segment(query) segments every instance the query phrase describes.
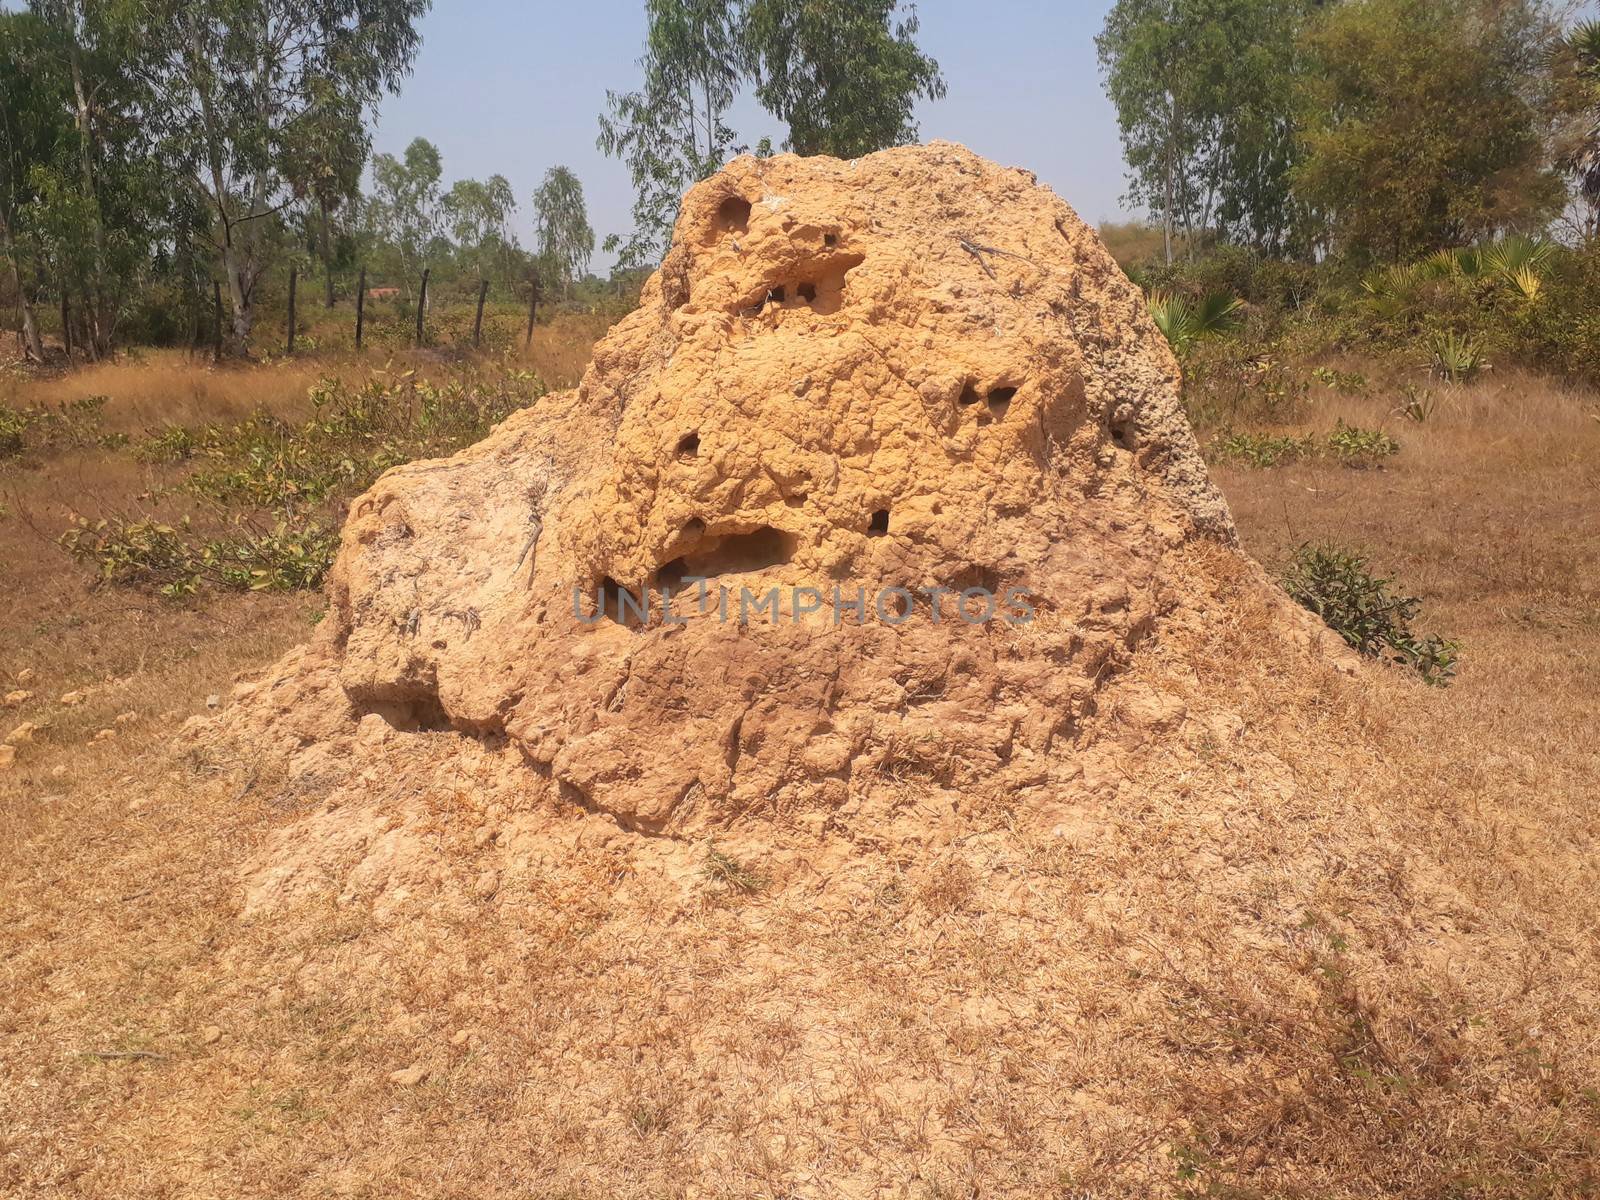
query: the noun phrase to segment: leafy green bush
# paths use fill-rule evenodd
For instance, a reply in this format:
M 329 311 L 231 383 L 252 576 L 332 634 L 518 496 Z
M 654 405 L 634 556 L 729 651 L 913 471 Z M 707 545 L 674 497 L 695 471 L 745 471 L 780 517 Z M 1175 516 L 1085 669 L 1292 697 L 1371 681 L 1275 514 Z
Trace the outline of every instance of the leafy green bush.
M 1319 447 L 1313 434 L 1300 437 L 1241 432 L 1226 434 L 1215 439 L 1209 447 L 1213 457 L 1220 461 L 1232 461 L 1259 468 L 1267 468 L 1312 457 L 1318 453 Z
M 1307 544 L 1300 545 L 1280 580 L 1292 599 L 1319 616 L 1358 653 L 1416 669 L 1426 684 L 1446 686 L 1455 673 L 1459 646 L 1434 635 L 1418 636 L 1410 628 L 1421 607 L 1418 598 L 1390 594 L 1390 580 L 1374 577 L 1364 557 L 1334 546 Z
M 1437 374 L 1453 383 L 1470 383 L 1479 372 L 1489 367 L 1479 343 L 1473 338 L 1449 330 L 1435 335 L 1432 341 L 1433 367 Z
M 0 458 L 20 456 L 26 450 L 50 450 L 94 446 L 116 447 L 127 442 L 126 434 L 102 431 L 103 410 L 107 402 L 106 396 L 90 396 L 55 406 L 46 405 L 16 409 L 0 405 Z
M 1217 292 L 1193 298 L 1180 294 L 1156 292 L 1149 297 L 1149 308 L 1154 321 L 1176 353 L 1183 355 L 1197 341 L 1227 333 L 1237 326 L 1241 301 L 1225 293 Z
M 1230 338 L 1216 338 L 1194 346 L 1184 363 L 1183 402 L 1192 424 L 1201 429 L 1225 429 L 1236 425 L 1262 423 L 1277 424 L 1292 422 L 1304 407 L 1309 384 L 1270 349 L 1256 342 Z
M 333 560 L 338 540 L 337 532 L 313 521 L 304 521 L 296 532 L 282 521 L 270 531 L 200 542 L 191 539 L 191 525 L 186 519 L 176 526 L 140 519 L 95 520 L 79 517 L 59 541 L 75 559 L 94 563 L 107 581 L 151 586 L 170 599 L 194 594 L 204 582 L 235 590 L 305 590 L 319 586 Z
M 1397 454 L 1400 448 L 1398 442 L 1384 431 L 1348 425 L 1341 418 L 1327 438 L 1328 451 L 1344 466 L 1359 467 L 1375 466 L 1383 459 Z

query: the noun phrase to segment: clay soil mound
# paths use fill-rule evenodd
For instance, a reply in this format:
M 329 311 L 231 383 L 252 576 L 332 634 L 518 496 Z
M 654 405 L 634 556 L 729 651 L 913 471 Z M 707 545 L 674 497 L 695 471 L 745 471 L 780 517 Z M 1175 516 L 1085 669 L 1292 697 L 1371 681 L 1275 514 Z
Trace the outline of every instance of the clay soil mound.
M 354 1065 L 336 1104 L 359 1116 L 310 1131 L 328 1158 L 296 1187 L 342 1191 L 381 1177 L 402 1191 L 481 1195 L 683 1196 L 1264 1195 L 1484 1194 L 1592 1150 L 1578 1086 L 1542 1067 L 1527 1028 L 1562 1029 L 1563 1049 L 1592 1064 L 1567 1012 L 1598 1003 L 1593 943 L 1559 945 L 1544 972 L 1560 989 L 1514 1001 L 1530 932 L 1449 858 L 1453 812 L 1418 795 L 1373 718 L 1421 690 L 1356 663 L 1245 558 L 1179 409 L 1177 368 L 1136 291 L 1074 212 L 1031 177 L 938 142 L 859 159 L 741 158 L 688 194 L 665 262 L 573 392 L 546 397 L 460 456 L 395 469 L 352 508 L 318 637 L 237 695 L 195 738 L 206 754 L 248 756 L 290 813 L 238 883 L 247 937 L 225 955 L 237 983 L 387 1037 L 392 1061 Z

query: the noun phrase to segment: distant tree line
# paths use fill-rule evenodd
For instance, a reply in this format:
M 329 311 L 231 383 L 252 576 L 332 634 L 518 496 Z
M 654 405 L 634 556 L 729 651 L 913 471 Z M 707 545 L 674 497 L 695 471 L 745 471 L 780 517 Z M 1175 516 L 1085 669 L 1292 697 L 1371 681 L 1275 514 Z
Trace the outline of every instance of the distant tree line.
M 1564 217 L 1578 240 L 1593 235 L 1600 198 L 1600 24 L 1563 29 L 1556 5 L 1539 0 L 1116 0 L 1097 42 L 1109 97 L 1116 108 L 1129 175 L 1128 201 L 1146 208 L 1162 234 L 1164 259 L 1202 254 L 1215 243 L 1245 246 L 1270 256 L 1365 265 L 1399 262 L 1508 233 L 1540 233 Z
M 174 340 L 211 329 L 218 301 L 225 308 L 224 337 L 233 352 L 248 353 L 268 281 L 291 269 L 322 276 L 324 304 L 355 282 L 358 265 L 410 295 L 425 264 L 439 276 L 499 281 L 526 291 L 536 271 L 549 292 L 566 291 L 584 274 L 594 247 L 579 183 L 566 168 L 553 167 L 531 199 L 539 231 L 534 248 L 523 250 L 508 226 L 517 202 L 506 179 L 461 180 L 442 191 L 440 153 L 420 138 L 399 157 L 370 153 L 376 105 L 408 76 L 420 42 L 416 28 L 429 0 L 146 0 L 131 6 L 95 0 L 31 0 L 20 11 L 0 11 L 0 301 L 18 312 L 24 354 L 42 360 L 45 317 L 90 358 L 107 354 L 134 320 L 136 337 Z M 370 166 L 371 194 L 360 186 Z

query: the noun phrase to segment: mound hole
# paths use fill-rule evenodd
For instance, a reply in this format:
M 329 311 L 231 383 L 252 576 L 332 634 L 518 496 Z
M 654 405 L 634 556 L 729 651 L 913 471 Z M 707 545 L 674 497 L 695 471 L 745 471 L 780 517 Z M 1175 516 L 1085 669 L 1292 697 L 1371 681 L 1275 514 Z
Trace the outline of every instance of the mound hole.
M 965 386 L 959 399 L 960 405 L 964 407 L 973 405 L 979 402 L 982 397 L 977 389 L 975 384 L 969 381 Z
M 729 196 L 722 201 L 717 211 L 717 230 L 722 233 L 747 233 L 749 219 L 752 209 L 751 203 L 740 196 Z
M 680 556 L 661 565 L 655 572 L 654 581 L 657 587 L 678 590 L 689 573 L 688 565 L 686 559 Z
M 833 233 L 828 233 L 824 235 L 824 246 L 829 249 L 837 247 L 838 242 L 838 235 Z
M 769 289 L 768 296 L 768 301 L 775 304 L 783 304 L 787 298 L 787 293 L 785 285 L 779 285 Z
M 889 530 L 889 521 L 890 513 L 888 509 L 880 509 L 872 513 L 866 534 L 870 537 L 878 537 L 885 536 Z
M 1113 420 L 1109 427 L 1111 437 L 1114 444 L 1123 450 L 1132 451 L 1136 448 L 1136 435 L 1131 421 L 1119 421 Z
M 796 289 L 796 293 L 799 298 L 809 304 L 814 303 L 817 297 L 817 287 L 815 283 L 805 282 L 798 285 Z
M 702 519 L 695 517 L 686 522 L 682 530 L 682 536 L 686 539 L 697 539 L 704 534 L 706 527 L 705 523 Z
M 683 435 L 678 442 L 676 453 L 678 458 L 684 460 L 692 459 L 697 456 L 700 446 L 700 439 L 697 431 Z
M 648 619 L 648 597 L 625 588 L 610 576 L 604 576 L 596 589 L 595 600 L 597 616 L 629 628 L 639 628 L 646 624 Z
M 770 526 L 762 526 L 750 532 L 721 536 L 682 558 L 684 575 L 705 578 L 766 570 L 790 562 L 798 541 L 794 536 Z
M 990 411 L 996 417 L 1003 417 L 1008 409 L 1018 389 L 1010 386 L 1003 386 L 992 389 L 988 394 L 987 400 Z

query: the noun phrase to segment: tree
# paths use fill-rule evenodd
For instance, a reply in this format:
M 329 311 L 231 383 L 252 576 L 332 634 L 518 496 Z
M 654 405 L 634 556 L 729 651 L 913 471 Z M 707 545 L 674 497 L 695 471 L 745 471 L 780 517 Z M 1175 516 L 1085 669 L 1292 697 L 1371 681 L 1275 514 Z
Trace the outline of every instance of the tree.
M 372 164 L 373 194 L 367 205 L 368 221 L 379 238 L 396 252 L 403 286 L 408 296 L 411 283 L 419 274 L 441 230 L 439 186 L 443 168 L 439 151 L 431 142 L 419 137 L 408 145 L 401 160 L 387 154 L 376 155 Z
M 581 183 L 567 167 L 557 166 L 549 170 L 533 196 L 536 224 L 536 245 L 541 279 L 546 285 L 557 284 L 569 295 L 573 283 L 584 274 L 594 248 L 594 233 L 588 222 Z
M 38 200 L 39 172 L 54 163 L 71 138 L 64 76 L 50 72 L 47 49 L 48 28 L 35 14 L 0 12 L 0 254 L 4 255 L 8 278 L 21 312 L 24 355 L 35 361 L 43 361 L 44 353 L 35 313 L 39 271 L 39 246 L 27 223 L 30 207 Z
M 1558 82 L 1558 110 L 1563 119 L 1557 140 L 1557 165 L 1575 180 L 1579 194 L 1592 209 L 1591 226 L 1600 225 L 1600 20 L 1577 24 L 1556 46 L 1552 59 Z
M 854 158 L 879 149 L 915 141 L 919 130 L 912 111 L 917 98 L 941 99 L 947 90 L 937 62 L 920 51 L 914 39 L 919 24 L 912 4 L 897 18 L 897 0 L 749 0 L 745 19 L 744 40 L 760 103 L 789 126 L 788 147 L 798 153 Z
M 624 94 L 607 91 L 607 113 L 601 115 L 597 147 L 627 164 L 636 193 L 634 211 L 635 231 L 625 242 L 614 236 L 607 239 L 606 250 L 621 249 L 619 265 L 629 267 L 657 261 L 664 250 L 684 190 L 722 167 L 735 137 L 723 118 L 736 92 L 745 58 L 739 44 L 739 0 L 647 0 L 647 52 L 637 61 L 645 76 L 641 90 Z
M 510 183 L 497 173 L 485 182 L 467 179 L 456 182 L 442 200 L 442 208 L 462 261 L 480 282 L 491 275 L 497 267 L 505 268 L 508 252 L 516 245 L 506 223 L 517 205 Z
M 168 155 L 189 166 L 213 220 L 212 236 L 230 297 L 235 349 L 246 350 L 255 314 L 254 288 L 269 259 L 279 215 L 294 199 L 292 186 L 306 164 L 331 147 L 364 154 L 365 133 L 350 127 L 366 120 L 383 93 L 395 91 L 409 69 L 419 43 L 415 27 L 429 0 L 207 0 L 152 0 L 143 6 L 142 45 L 159 50 L 150 77 L 162 97 Z M 341 162 L 334 175 L 349 179 L 349 164 Z M 307 152 L 307 141 L 314 139 L 323 149 Z
M 1357 259 L 1398 261 L 1506 231 L 1542 227 L 1565 193 L 1547 159 L 1538 94 L 1543 50 L 1550 33 L 1549 17 L 1539 0 L 1350 0 L 1325 11 L 1304 35 L 1308 66 L 1302 77 L 1304 159 L 1292 174 L 1295 188 L 1327 225 L 1326 249 Z
M 1296 68 L 1295 39 L 1311 0 L 1116 0 L 1096 41 L 1108 95 L 1115 106 L 1129 173 L 1129 201 L 1143 205 L 1161 221 L 1166 261 L 1172 262 L 1174 237 L 1181 228 L 1191 255 L 1201 237 L 1215 230 L 1274 252 L 1284 249 L 1295 224 L 1289 180 L 1296 152 L 1292 78 Z

